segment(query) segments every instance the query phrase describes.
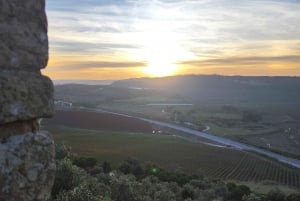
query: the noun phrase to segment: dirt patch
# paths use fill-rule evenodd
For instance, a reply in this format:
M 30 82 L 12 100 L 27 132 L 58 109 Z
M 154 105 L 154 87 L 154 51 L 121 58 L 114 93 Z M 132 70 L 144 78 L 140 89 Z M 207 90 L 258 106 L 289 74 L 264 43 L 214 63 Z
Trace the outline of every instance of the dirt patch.
M 104 113 L 99 113 L 86 111 L 68 110 L 58 110 L 54 116 L 54 117 L 50 119 L 46 119 L 45 122 L 51 124 L 62 125 L 70 127 L 85 129 L 97 130 L 118 131 L 138 132 L 151 133 L 152 131 L 152 126 L 148 123 L 135 118 L 121 116 L 119 115 Z

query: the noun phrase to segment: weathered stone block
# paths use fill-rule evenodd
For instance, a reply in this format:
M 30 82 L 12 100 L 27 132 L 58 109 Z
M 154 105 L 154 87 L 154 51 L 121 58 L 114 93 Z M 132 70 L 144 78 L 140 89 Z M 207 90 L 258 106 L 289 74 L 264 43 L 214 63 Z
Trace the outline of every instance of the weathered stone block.
M 6 143 L 0 145 L 0 200 L 11 201 L 19 201 L 23 200 L 30 201 L 44 201 L 49 198 L 55 175 L 55 159 L 54 161 L 55 147 L 51 135 L 43 131 L 44 132 L 28 133 L 21 135 L 13 136 L 7 139 Z
M 45 12 L 45 0 L 0 0 L 0 69 L 21 69 L 24 71 L 37 71 L 45 67 L 48 61 L 48 49 L 47 26 L 47 20 Z
M 54 112 L 53 90 L 53 85 L 51 80 L 47 77 L 35 73 L 25 72 L 0 71 L 0 125 L 3 124 L 19 120 L 26 120 L 52 116 Z

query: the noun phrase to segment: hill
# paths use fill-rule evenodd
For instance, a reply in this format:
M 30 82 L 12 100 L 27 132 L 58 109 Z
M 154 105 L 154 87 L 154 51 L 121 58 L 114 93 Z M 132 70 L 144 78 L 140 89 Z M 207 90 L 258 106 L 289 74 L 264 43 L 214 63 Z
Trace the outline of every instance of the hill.
M 284 102 L 289 103 L 298 103 L 300 100 L 300 77 L 252 77 L 230 76 L 208 75 L 185 75 L 183 76 L 178 76 L 158 78 L 142 78 L 122 80 L 114 82 L 111 86 L 125 88 L 133 88 L 154 89 L 184 96 L 186 100 L 197 102 L 214 102 L 218 103 L 222 102 L 239 103 L 257 103 L 255 102 L 264 103 L 280 103 Z

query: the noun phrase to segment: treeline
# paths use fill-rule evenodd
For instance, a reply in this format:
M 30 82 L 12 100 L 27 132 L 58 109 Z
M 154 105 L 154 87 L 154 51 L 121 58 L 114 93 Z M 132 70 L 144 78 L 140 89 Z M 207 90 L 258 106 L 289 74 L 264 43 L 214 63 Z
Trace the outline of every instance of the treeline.
M 238 185 L 234 183 L 225 183 L 219 180 L 211 181 L 199 176 L 167 171 L 152 164 L 142 163 L 135 159 L 129 159 L 124 161 L 114 170 L 109 162 L 105 161 L 101 163 L 92 158 L 76 157 L 70 152 L 70 148 L 64 145 L 56 145 L 57 169 L 55 181 L 52 191 L 52 197 L 49 201 L 300 201 L 300 194 L 294 194 L 286 195 L 278 189 L 273 190 L 265 195 L 257 194 L 253 193 L 249 187 L 245 185 Z

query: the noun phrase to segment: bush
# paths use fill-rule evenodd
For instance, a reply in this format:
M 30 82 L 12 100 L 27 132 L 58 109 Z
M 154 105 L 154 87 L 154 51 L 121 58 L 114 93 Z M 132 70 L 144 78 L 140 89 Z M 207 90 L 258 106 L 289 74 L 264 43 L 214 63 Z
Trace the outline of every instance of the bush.
M 270 201 L 284 201 L 285 199 L 285 194 L 281 191 L 279 189 L 276 189 L 269 191 L 266 197 L 267 200 Z
M 65 158 L 69 158 L 73 155 L 71 153 L 71 149 L 70 147 L 65 145 L 66 144 L 55 144 L 55 154 L 56 160 L 61 160 Z
M 215 195 L 218 197 L 220 197 L 224 199 L 226 199 L 227 198 L 229 194 L 228 190 L 224 184 L 218 184 L 212 187 L 214 194 Z
M 226 185 L 228 189 L 229 192 L 230 190 L 230 192 L 238 186 L 235 184 L 236 183 L 230 182 L 226 184 Z
M 67 159 L 62 159 L 64 160 L 59 161 L 57 165 L 57 167 L 54 184 L 52 190 L 52 196 L 55 198 L 58 193 L 62 191 L 67 191 L 72 189 L 79 185 L 82 179 L 86 178 L 86 174 L 83 170 L 76 166 L 72 164 L 71 160 Z
M 245 195 L 242 197 L 242 201 L 261 201 L 261 198 L 256 195 L 252 193 L 249 195 Z
M 238 188 L 240 188 L 244 194 L 244 195 L 248 195 L 246 196 L 250 195 L 251 191 L 249 187 L 245 185 L 239 185 Z
M 205 180 L 192 180 L 188 183 L 191 185 L 202 190 L 204 190 L 208 189 L 212 187 L 212 184 L 209 182 Z
M 59 194 L 55 200 L 56 201 L 103 201 L 103 197 L 101 196 L 94 196 L 90 190 L 84 186 L 79 186 L 73 189 L 74 190 L 68 191 L 69 192 L 64 191 Z
M 184 185 L 182 189 L 181 196 L 183 200 L 184 198 L 184 200 L 188 198 L 191 198 L 193 200 L 195 196 L 195 191 L 194 187 L 188 184 L 186 185 Z
M 104 173 L 108 173 L 112 171 L 112 169 L 110 163 L 109 163 L 106 161 L 105 160 L 102 164 L 103 171 Z
M 128 201 L 135 200 L 135 195 L 133 186 L 135 182 L 135 177 L 130 175 L 131 176 L 125 175 L 123 175 L 119 176 L 117 175 L 111 179 L 110 183 L 112 194 L 112 199 L 116 201 Z
M 122 163 L 119 167 L 119 171 L 125 174 L 132 174 L 138 178 L 142 178 L 145 174 L 145 172 L 141 164 L 138 160 L 134 159 L 128 159 Z
M 78 157 L 80 158 L 76 158 L 74 161 L 74 164 L 79 167 L 86 169 L 94 167 L 97 163 L 97 160 L 93 158 L 89 157 Z
M 286 197 L 286 201 L 300 201 L 300 193 L 294 193 L 290 194 L 290 195 Z
M 244 195 L 246 195 L 246 196 L 250 195 L 251 191 L 249 187 L 245 185 L 237 185 L 234 183 L 231 182 L 227 184 L 227 187 L 230 193 L 229 198 L 234 201 L 241 201 Z

